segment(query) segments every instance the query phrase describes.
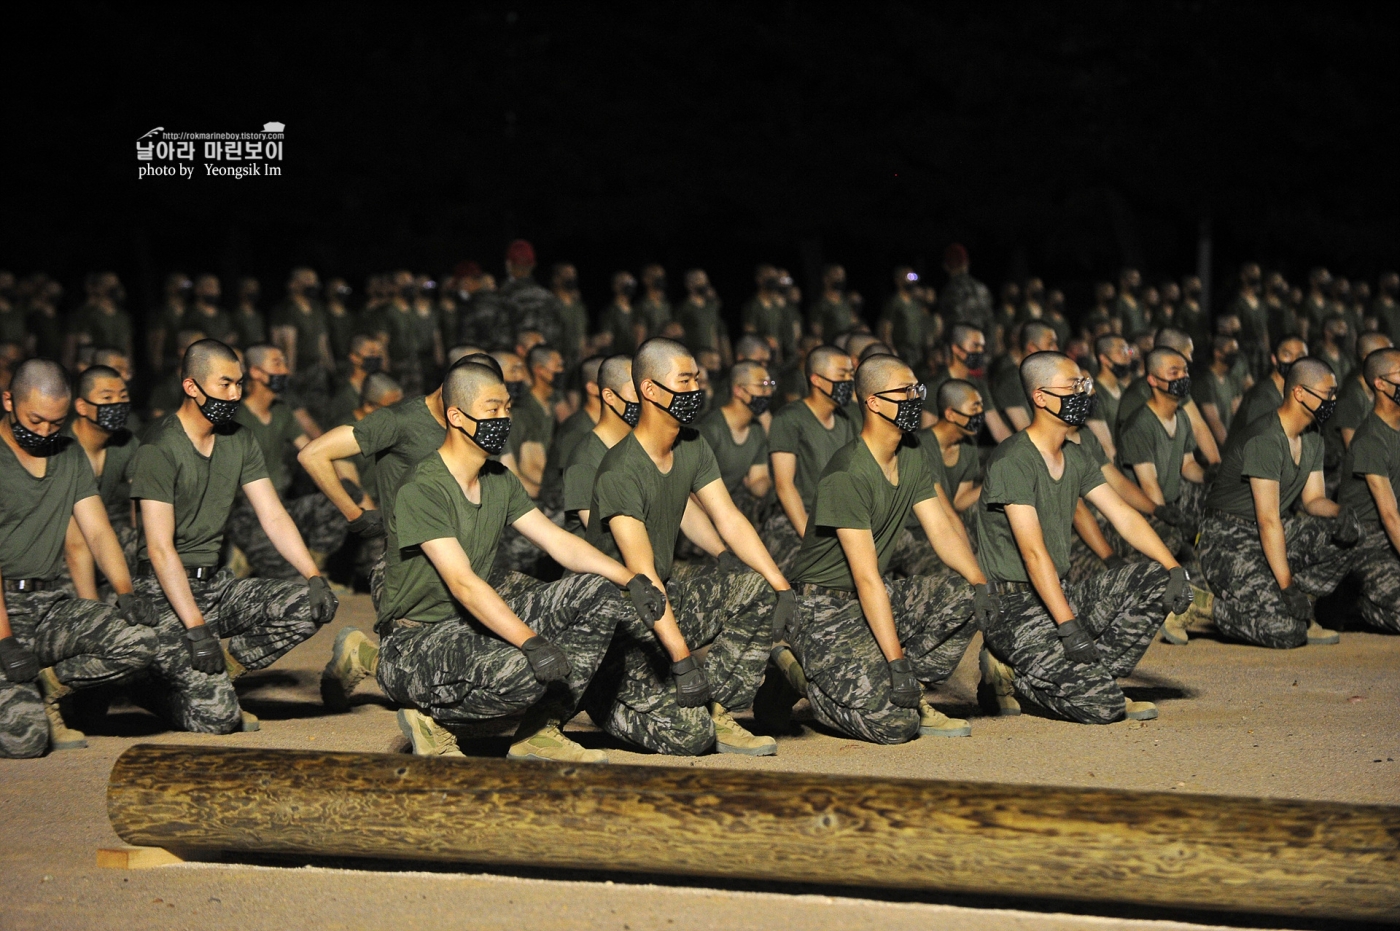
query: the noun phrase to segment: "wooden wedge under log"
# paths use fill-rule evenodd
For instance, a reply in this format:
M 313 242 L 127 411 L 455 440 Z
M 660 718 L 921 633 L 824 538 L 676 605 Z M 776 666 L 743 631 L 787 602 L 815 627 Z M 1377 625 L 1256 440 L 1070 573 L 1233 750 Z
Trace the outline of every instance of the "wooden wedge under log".
M 688 768 L 563 765 L 396 755 L 138 745 L 126 751 L 112 768 L 107 806 L 114 830 L 126 843 L 211 855 L 227 852 L 606 870 L 1105 902 L 1353 919 L 1400 919 L 1400 807 L 1050 787 Z

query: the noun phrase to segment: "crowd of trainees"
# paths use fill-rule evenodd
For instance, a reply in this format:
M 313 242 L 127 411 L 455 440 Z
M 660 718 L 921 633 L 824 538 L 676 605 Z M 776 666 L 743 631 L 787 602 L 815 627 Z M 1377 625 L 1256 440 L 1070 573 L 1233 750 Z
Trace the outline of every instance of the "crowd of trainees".
M 184 730 L 221 733 L 260 726 L 239 704 L 232 682 L 249 669 L 265 668 L 332 618 L 338 602 L 325 574 L 363 577 L 376 604 L 378 644 L 355 629 L 340 631 L 322 679 L 322 698 L 334 712 L 369 675 L 400 708 L 398 722 L 418 753 L 457 753 L 452 725 L 521 714 L 512 758 L 602 760 L 562 730 L 580 708 L 614 738 L 661 753 L 773 753 L 800 697 L 825 726 L 878 742 L 970 734 L 971 725 L 936 711 L 923 692 L 952 674 L 976 631 L 983 632 L 978 699 L 989 714 L 1017 714 L 1023 700 L 1042 712 L 1091 723 L 1157 715 L 1150 703 L 1127 701 L 1119 686 L 1155 636 L 1186 644 L 1188 625 L 1210 619 L 1224 637 L 1277 648 L 1338 640 L 1315 620 L 1312 602 L 1351 579 L 1355 607 L 1368 625 L 1395 631 L 1400 579 L 1394 487 L 1400 358 L 1381 332 L 1362 332 L 1344 378 L 1294 335 L 1281 336 L 1258 375 L 1234 356 L 1228 312 L 1194 381 L 1237 382 L 1237 396 L 1193 390 L 1194 338 L 1173 326 L 1129 342 L 1111 329 L 1092 340 L 1093 360 L 1060 354 L 1056 327 L 1034 318 L 991 336 L 968 321 L 949 327 L 937 373 L 856 327 L 829 343 L 797 345 L 801 390 L 784 388 L 770 340 L 735 346 L 741 359 L 712 384 L 693 350 L 666 337 L 579 364 L 576 398 L 554 387 L 568 371 L 563 353 L 527 324 L 509 349 L 454 348 L 441 387 L 406 399 L 378 335 L 353 336 L 339 396 L 350 409 L 325 431 L 307 408 L 283 348 L 256 342 L 241 353 L 211 338 L 184 345 L 169 407 L 135 430 L 121 355 L 94 356 L 72 386 L 57 363 L 36 359 L 13 368 L 1 430 L 10 487 L 32 490 L 0 503 L 0 566 L 6 603 L 0 630 L 0 753 L 24 757 L 85 742 L 66 718 L 96 719 L 118 689 Z M 742 726 L 732 713 L 752 708 L 756 725 Z M 1011 341 L 988 365 L 989 342 Z

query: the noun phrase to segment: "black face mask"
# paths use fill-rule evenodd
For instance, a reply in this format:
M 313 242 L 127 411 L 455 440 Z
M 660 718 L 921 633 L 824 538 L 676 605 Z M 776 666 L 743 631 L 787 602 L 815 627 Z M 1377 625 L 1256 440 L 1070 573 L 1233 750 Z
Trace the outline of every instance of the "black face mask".
M 321 288 L 319 284 L 303 285 L 302 288 L 302 295 L 309 300 L 317 298 L 320 294 Z
M 967 417 L 966 423 L 959 425 L 954 422 L 954 425 L 971 436 L 979 435 L 985 424 L 986 416 L 985 412 L 981 412 L 971 415 L 961 415 Z
M 1165 388 L 1157 388 L 1170 396 L 1179 400 L 1183 400 L 1189 396 L 1191 384 L 1191 377 L 1188 375 L 1177 379 L 1169 380 Z
M 649 284 L 649 288 L 653 290 L 665 294 L 667 283 L 665 277 L 653 279 Z
M 573 277 L 561 279 L 559 286 L 561 290 L 569 292 L 577 291 L 578 287 L 578 279 Z
M 491 456 L 499 455 L 505 448 L 511 425 L 511 418 L 504 417 L 476 419 L 459 410 L 462 416 L 476 424 L 475 434 L 469 434 L 462 428 L 458 428 L 484 451 Z
M 1331 399 L 1325 399 L 1305 386 L 1301 386 L 1308 393 L 1320 399 L 1318 407 L 1310 411 L 1317 424 L 1321 427 L 1334 413 L 1338 402 L 1335 398 Z
M 829 289 L 837 293 L 843 293 L 846 287 L 846 281 L 843 279 L 837 279 L 829 283 Z
M 621 413 L 611 405 L 606 405 L 616 414 L 631 428 L 635 428 L 640 419 L 641 406 L 639 402 L 634 402 L 623 399 L 624 407 Z
M 104 404 L 99 404 L 83 398 L 85 402 L 96 409 L 96 417 L 85 418 L 106 432 L 113 433 L 123 429 L 132 406 L 130 402 L 116 402 Z
M 1131 363 L 1111 363 L 1110 370 L 1116 379 L 1122 380 L 1131 375 L 1133 368 Z
M 528 382 L 522 380 L 520 381 L 510 381 L 506 382 L 509 397 L 512 403 L 517 403 L 525 397 L 529 392 L 529 386 Z
M 921 421 L 922 409 L 922 402 L 919 398 L 905 399 L 895 402 L 890 399 L 877 396 L 882 401 L 890 401 L 897 404 L 898 409 L 895 417 L 891 418 L 880 411 L 876 411 L 880 416 L 889 421 L 905 433 L 911 433 L 918 429 Z
M 1277 362 L 1275 365 L 1275 369 L 1280 376 L 1285 379 L 1287 378 L 1296 361 L 1294 362 Z
M 830 392 L 824 391 L 837 407 L 844 407 L 852 401 L 854 390 L 854 380 L 840 381 L 832 381 L 827 379 L 832 387 Z
M 662 406 L 653 401 L 655 405 L 668 413 L 681 424 L 689 424 L 697 416 L 705 401 L 705 393 L 701 388 L 686 392 L 675 392 L 658 382 L 657 386 L 672 394 L 672 398 L 668 406 Z
M 232 421 L 237 412 L 240 402 L 236 400 L 227 400 L 211 397 L 205 389 L 198 382 L 191 379 L 206 397 L 203 403 L 197 403 L 202 415 L 214 426 L 222 426 Z
M 1239 360 L 1239 355 L 1238 351 L 1233 353 L 1228 353 L 1222 357 L 1222 363 L 1232 370 Z
M 289 386 L 290 379 L 290 375 L 285 373 L 277 374 L 273 374 L 269 373 L 266 385 L 269 390 L 276 394 L 279 394 L 286 391 Z
M 965 351 L 964 365 L 970 370 L 974 372 L 983 370 L 985 366 L 986 356 L 985 351 Z
M 634 296 L 637 287 L 635 282 L 627 282 L 620 285 L 618 289 L 618 293 L 628 298 Z
M 1061 399 L 1060 410 L 1051 412 L 1068 425 L 1075 427 L 1083 426 L 1096 404 L 1095 397 L 1087 392 L 1083 392 L 1066 395 L 1059 395 L 1042 389 L 1043 393 Z
M 1391 397 L 1396 404 L 1400 404 L 1400 384 L 1386 382 L 1386 384 L 1390 384 L 1393 389 Z
M 12 413 L 10 420 L 13 435 L 18 445 L 32 456 L 46 457 L 58 452 L 62 442 L 60 432 L 49 435 L 43 435 L 29 429 L 21 424 Z
M 752 396 L 746 403 L 748 407 L 755 416 L 761 416 L 769 410 L 771 405 L 771 397 L 767 396 Z
M 363 372 L 367 375 L 374 374 L 383 371 L 383 358 L 380 356 L 368 356 L 362 358 L 360 365 Z

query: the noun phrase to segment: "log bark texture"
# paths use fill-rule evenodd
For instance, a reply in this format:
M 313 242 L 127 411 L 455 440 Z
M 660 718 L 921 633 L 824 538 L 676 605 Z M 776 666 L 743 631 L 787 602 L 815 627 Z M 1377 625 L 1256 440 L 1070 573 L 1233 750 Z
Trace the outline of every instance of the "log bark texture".
M 107 810 L 115 831 L 126 843 L 210 854 L 230 852 L 606 870 L 1108 902 L 1354 919 L 1400 919 L 1400 807 L 1069 788 L 663 767 L 557 765 L 486 759 L 449 760 L 398 755 L 137 745 L 120 756 L 110 776 Z

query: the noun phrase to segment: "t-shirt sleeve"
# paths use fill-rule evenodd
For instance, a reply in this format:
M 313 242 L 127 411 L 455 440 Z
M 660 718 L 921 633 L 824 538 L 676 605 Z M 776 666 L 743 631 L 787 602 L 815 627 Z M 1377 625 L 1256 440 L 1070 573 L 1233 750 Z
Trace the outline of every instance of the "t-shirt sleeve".
M 388 408 L 382 408 L 371 413 L 356 423 L 353 428 L 354 435 L 362 454 L 371 456 L 393 445 L 398 440 L 397 419 L 394 412 Z
M 1280 482 L 1282 478 L 1282 464 L 1278 445 L 1274 438 L 1265 434 L 1261 434 L 1253 437 L 1246 442 L 1242 451 L 1241 477 L 1246 478 L 1258 478 Z
M 756 465 L 768 466 L 768 454 L 769 450 L 767 438 L 762 432 L 761 427 L 755 422 L 750 428 L 759 431 L 759 439 L 755 446 L 755 456 L 750 464 L 750 468 Z
M 835 528 L 872 529 L 871 517 L 873 502 L 868 484 L 844 469 L 827 473 L 819 480 L 815 500 L 813 518 L 818 526 Z
M 1387 461 L 1385 447 L 1380 438 L 1368 430 L 1357 434 L 1354 438 L 1350 450 L 1352 457 L 1352 471 L 1354 475 L 1374 474 L 1389 477 L 1390 465 Z
M 1005 456 L 990 463 L 983 486 L 983 500 L 987 506 L 998 507 L 1010 504 L 1036 506 L 1036 477 L 1031 465 L 1013 456 Z
M 155 445 L 143 445 L 132 459 L 132 483 L 129 496 L 134 499 L 146 499 L 174 505 L 176 469 L 173 462 L 162 448 Z
M 936 472 L 930 467 L 930 462 L 922 453 L 910 459 L 918 463 L 913 468 L 911 477 L 914 482 L 911 504 L 916 504 L 924 500 L 937 497 L 935 482 L 944 482 L 946 478 L 941 469 Z
M 722 479 L 717 460 L 713 451 L 707 442 L 699 441 L 693 444 L 698 455 L 698 461 L 691 487 L 691 492 L 697 492 L 711 483 Z
M 800 452 L 799 439 L 794 416 L 775 416 L 770 427 L 767 443 L 769 452 L 782 452 L 796 454 Z
M 605 521 L 615 516 L 628 516 L 645 523 L 647 518 L 645 504 L 640 485 L 636 478 L 619 469 L 599 472 L 595 480 L 594 490 L 597 500 L 597 513 L 591 519 Z
M 1081 458 L 1082 473 L 1079 482 L 1079 496 L 1084 497 L 1099 486 L 1105 484 L 1105 480 L 1102 470 L 1102 466 L 1088 451 L 1078 450 L 1077 453 Z M 1069 468 L 1068 460 L 1065 467 Z M 1066 449 L 1068 453 L 1068 443 Z
M 1145 428 L 1141 417 L 1134 417 L 1133 421 L 1125 427 L 1119 438 L 1122 461 L 1128 465 L 1136 465 L 1155 462 L 1154 448 L 1150 436 Z
M 1017 407 L 1026 408 L 1028 403 L 1017 370 L 1011 369 L 996 378 L 991 389 L 994 401 L 998 409 L 1003 410 Z
M 528 495 L 518 477 L 512 472 L 505 470 L 505 477 L 509 491 L 509 496 L 507 506 L 506 523 L 511 524 L 538 507 Z
M 75 502 L 99 495 L 99 490 L 93 473 L 86 456 L 75 441 L 71 454 L 74 458 L 72 469 L 74 475 L 73 482 Z
M 456 538 L 457 531 L 450 502 L 442 490 L 431 485 L 414 481 L 401 488 L 396 499 L 394 512 L 398 542 L 401 548 L 417 546 L 432 540 L 450 538 Z
M 597 472 L 595 465 L 590 462 L 574 462 L 565 470 L 563 486 L 563 506 L 565 511 L 576 511 L 590 509 L 594 482 Z
M 239 485 L 243 486 L 262 479 L 269 478 L 269 473 L 260 447 L 250 432 L 245 429 L 239 431 L 236 435 L 242 442 L 242 464 Z

